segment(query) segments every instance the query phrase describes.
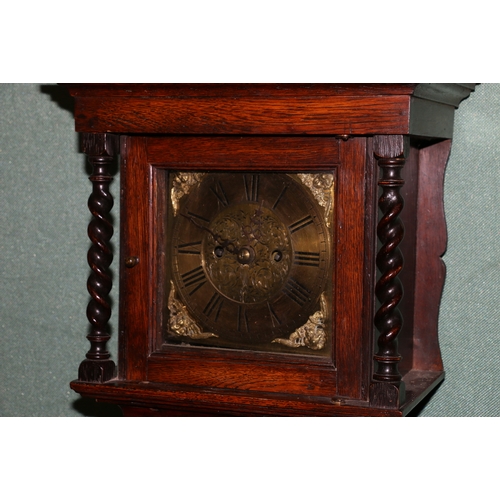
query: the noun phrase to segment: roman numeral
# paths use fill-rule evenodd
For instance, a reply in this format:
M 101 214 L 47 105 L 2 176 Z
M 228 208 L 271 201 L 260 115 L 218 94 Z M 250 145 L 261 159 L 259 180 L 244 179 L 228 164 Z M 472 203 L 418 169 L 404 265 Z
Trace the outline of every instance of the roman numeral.
M 287 190 L 288 186 L 289 185 L 285 185 L 283 189 L 277 199 L 274 205 L 273 206 L 273 211 L 277 207 L 284 195 Z
M 291 233 L 298 231 L 311 224 L 314 222 L 312 217 L 309 215 L 289 226 L 289 229 Z
M 195 287 L 189 291 L 189 295 L 193 294 L 207 282 L 206 277 L 202 266 L 198 266 L 198 267 L 181 275 L 181 277 L 184 287 L 186 288 Z
M 259 176 L 259 175 L 255 174 L 255 175 L 248 176 L 244 175 L 243 177 L 246 197 L 247 201 L 251 201 L 255 202 L 258 201 Z
M 320 254 L 316 252 L 294 252 L 294 263 L 298 265 L 304 266 L 319 267 L 320 261 Z
M 213 186 L 210 187 L 210 189 L 224 207 L 228 206 L 228 201 L 227 196 L 220 182 L 216 181 Z
M 219 315 L 221 309 L 224 301 L 221 295 L 215 292 L 205 307 L 203 313 L 209 318 L 215 311 L 214 321 L 217 322 Z
M 281 324 L 281 322 L 276 314 L 276 313 L 269 302 L 267 302 L 267 303 L 271 318 L 272 326 L 275 327 Z
M 311 291 L 306 288 L 297 281 L 292 278 L 289 278 L 284 287 L 284 292 L 287 296 L 301 307 L 305 305 L 310 299 L 309 294 L 310 296 Z
M 200 250 L 201 241 L 196 241 L 198 242 L 193 242 L 181 244 L 176 246 L 178 253 L 181 254 L 200 255 L 201 251 Z
M 241 306 L 238 306 L 237 319 L 237 329 L 240 333 L 244 331 L 248 333 L 249 331 L 249 324 L 245 307 Z

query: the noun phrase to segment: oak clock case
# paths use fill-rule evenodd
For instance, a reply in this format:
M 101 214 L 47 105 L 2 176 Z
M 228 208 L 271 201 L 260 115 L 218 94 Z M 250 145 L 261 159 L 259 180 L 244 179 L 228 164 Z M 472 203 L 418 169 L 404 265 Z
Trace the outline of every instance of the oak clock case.
M 90 348 L 71 387 L 83 396 L 119 405 L 126 416 L 406 416 L 445 379 L 438 338 L 439 304 L 445 276 L 442 258 L 446 248 L 446 229 L 443 205 L 444 173 L 452 142 L 454 110 L 474 89 L 474 84 L 206 84 L 68 84 L 75 101 L 76 130 L 82 134 L 82 148 L 92 167 L 92 183 L 88 290 L 91 298 L 87 310 Z M 112 305 L 108 295 L 114 280 L 108 269 L 113 257 L 110 183 L 116 156 L 120 157 L 119 353 L 117 365 L 106 348 Z
M 166 342 L 274 352 L 327 355 L 332 351 L 332 294 L 333 276 L 332 263 L 334 176 L 332 171 L 291 173 L 279 172 L 214 172 L 166 171 L 169 199 L 167 206 L 165 279 L 160 280 L 169 285 L 164 338 Z

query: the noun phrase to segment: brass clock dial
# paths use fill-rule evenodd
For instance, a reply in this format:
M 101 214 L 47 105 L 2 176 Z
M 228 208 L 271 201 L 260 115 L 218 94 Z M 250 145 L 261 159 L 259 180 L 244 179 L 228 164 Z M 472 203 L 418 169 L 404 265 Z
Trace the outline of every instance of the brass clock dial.
M 194 181 L 185 174 L 175 178 L 171 192 L 173 217 L 170 244 L 171 260 L 170 333 L 186 342 L 186 337 L 216 346 L 277 350 L 300 346 L 320 350 L 325 347 L 328 310 L 325 302 L 331 286 L 331 243 L 324 212 L 311 190 L 296 175 L 276 173 L 197 173 Z M 315 344 L 305 345 L 303 338 L 307 333 L 318 336 L 319 327 L 323 338 Z

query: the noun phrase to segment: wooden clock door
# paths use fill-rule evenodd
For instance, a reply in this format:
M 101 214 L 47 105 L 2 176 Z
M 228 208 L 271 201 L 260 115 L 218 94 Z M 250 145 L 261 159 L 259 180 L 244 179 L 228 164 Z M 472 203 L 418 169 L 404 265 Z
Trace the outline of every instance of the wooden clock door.
M 129 137 L 122 137 L 121 153 L 122 157 L 121 273 L 120 294 L 120 353 L 119 378 L 161 384 L 219 390 L 229 393 L 297 395 L 333 399 L 366 401 L 371 370 L 372 326 L 369 320 L 373 306 L 370 299 L 374 272 L 373 243 L 374 171 L 367 164 L 367 140 L 363 138 L 344 140 L 334 137 L 243 137 L 235 136 L 207 137 L 186 136 L 166 137 Z M 204 344 L 185 337 L 176 343 L 168 342 L 166 335 L 170 312 L 168 306 L 171 257 L 170 251 L 172 226 L 169 222 L 171 187 L 170 177 L 178 172 L 185 174 L 227 172 L 237 175 L 246 172 L 262 176 L 279 174 L 328 175 L 332 180 L 328 211 L 331 264 L 328 268 L 326 326 L 326 349 L 316 350 L 302 346 L 297 349 L 272 344 L 254 349 L 236 339 L 232 345 Z M 198 253 L 188 243 L 185 252 Z

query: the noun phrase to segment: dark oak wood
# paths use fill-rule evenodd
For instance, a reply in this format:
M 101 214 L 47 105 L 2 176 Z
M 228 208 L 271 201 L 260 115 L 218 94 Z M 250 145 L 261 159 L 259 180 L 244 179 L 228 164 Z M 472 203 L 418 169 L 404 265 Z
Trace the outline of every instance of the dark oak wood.
M 154 293 L 154 279 L 151 269 L 152 250 L 151 231 L 152 220 L 150 195 L 152 179 L 151 167 L 144 169 L 140 166 L 147 165 L 145 145 L 147 139 L 140 137 L 123 137 L 121 146 L 122 190 L 120 266 L 120 365 L 120 378 L 137 381 L 146 380 L 147 374 L 147 358 L 150 351 L 148 330 L 150 319 L 151 300 Z M 132 258 L 136 259 L 137 265 L 130 267 L 125 266 L 125 262 Z
M 89 311 L 91 349 L 72 388 L 83 396 L 120 405 L 125 416 L 404 416 L 411 412 L 444 378 L 437 331 L 439 303 L 445 275 L 441 257 L 447 244 L 442 197 L 444 170 L 451 145 L 454 109 L 475 87 L 471 84 L 67 84 L 75 99 L 75 129 L 83 134 L 84 148 L 94 169 L 92 210 L 89 291 L 92 298 Z M 299 351 L 290 355 L 277 344 L 266 350 L 165 341 L 168 319 L 172 206 L 168 201 L 174 172 L 200 172 L 323 173 L 330 175 L 334 183 L 331 236 L 332 266 L 328 280 L 328 350 L 319 353 Z M 117 373 L 106 349 L 110 282 L 107 270 L 112 257 L 107 243 L 112 233 L 108 214 L 112 204 L 107 187 L 111 179 L 108 167 L 118 148 L 119 135 L 121 160 L 119 354 Z
M 417 370 L 426 370 L 439 371 L 444 369 L 440 353 L 438 334 L 438 324 L 439 306 L 446 273 L 445 265 L 441 258 L 446 251 L 447 239 L 447 233 L 445 220 L 443 194 L 445 168 L 450 153 L 451 141 L 447 140 L 421 149 L 419 153 L 419 201 L 416 213 L 417 231 L 419 237 L 415 246 L 416 269 L 418 269 L 419 275 L 415 282 L 415 299 L 413 341 L 414 347 L 413 368 Z
M 399 276 L 403 266 L 403 256 L 399 247 L 404 237 L 404 226 L 399 218 L 404 206 L 404 200 L 399 191 L 405 182 L 401 175 L 401 171 L 404 167 L 409 147 L 409 138 L 401 136 L 375 136 L 374 141 L 374 154 L 381 172 L 381 177 L 378 183 L 382 191 L 378 203 L 381 214 L 377 227 L 377 233 L 381 246 L 377 254 L 376 263 L 380 274 L 375 287 L 375 294 L 380 303 L 373 321 L 379 333 L 377 343 L 378 349 L 374 356 L 377 365 L 373 375 L 374 380 L 385 382 L 385 384 L 373 383 L 371 387 L 371 399 L 378 400 L 381 406 L 393 405 L 398 408 L 404 400 L 404 386 L 401 382 L 402 377 L 398 369 L 401 357 L 398 351 L 398 337 L 403 324 L 403 317 L 398 307 L 403 295 L 403 290 Z M 378 393 L 381 389 L 384 395 L 388 389 L 391 394 L 389 400 Z M 392 392 L 398 396 L 392 397 Z
M 327 396 L 336 393 L 336 370 L 332 359 L 318 359 L 296 356 L 284 363 L 281 357 L 265 353 L 251 353 L 198 347 L 195 361 L 192 348 L 164 345 L 160 334 L 149 340 L 148 332 L 161 330 L 162 301 L 155 296 L 162 287 L 155 283 L 161 282 L 162 269 L 156 256 L 162 252 L 169 238 L 150 227 L 154 221 L 167 217 L 158 204 L 166 198 L 164 188 L 152 195 L 153 186 L 165 186 L 163 179 L 169 168 L 182 169 L 206 167 L 227 169 L 228 163 L 234 169 L 267 169 L 271 168 L 290 170 L 290 164 L 284 160 L 283 143 L 288 145 L 292 154 L 300 149 L 297 170 L 307 166 L 335 168 L 341 161 L 339 151 L 352 145 L 336 138 L 294 138 L 242 137 L 235 139 L 203 137 L 199 142 L 193 137 L 129 137 L 126 141 L 126 158 L 134 157 L 133 165 L 128 161 L 123 166 L 124 180 L 124 197 L 129 189 L 141 195 L 128 197 L 124 213 L 122 233 L 126 237 L 122 248 L 122 261 L 132 255 L 137 256 L 143 264 L 122 271 L 121 290 L 127 290 L 121 300 L 123 307 L 122 317 L 123 345 L 130 346 L 124 354 L 127 360 L 126 379 L 205 387 L 213 387 Z M 348 211 L 346 198 L 346 214 L 339 217 L 345 227 L 351 227 L 362 221 L 364 201 L 364 147 L 359 147 L 353 151 L 357 156 L 357 169 L 344 169 L 347 185 L 353 184 L 352 176 L 356 175 L 360 194 L 356 211 Z M 356 300 L 361 306 L 363 285 L 363 276 L 361 270 L 356 278 L 360 284 L 356 287 L 348 287 L 349 293 L 338 296 L 339 308 L 345 309 L 344 301 Z M 349 249 L 359 244 L 358 239 L 363 239 L 363 228 L 358 231 L 344 231 L 339 236 L 339 244 Z M 339 324 L 337 328 L 347 336 L 361 335 L 361 318 L 353 313 L 352 323 Z M 350 369 L 353 357 L 360 357 L 359 340 L 357 344 L 348 343 L 342 350 L 349 350 L 338 359 Z M 360 393 L 359 382 L 356 377 L 346 377 L 346 394 L 357 397 Z M 343 257 L 347 271 L 349 255 L 353 254 L 349 252 Z M 153 200 L 153 206 L 145 206 L 149 198 Z M 140 219 L 147 213 L 151 214 L 148 220 Z M 129 246 L 128 240 L 133 240 L 136 246 Z M 351 223 L 349 217 L 358 219 Z M 345 279 L 353 280 L 348 274 Z
M 179 169 L 198 169 L 202 168 L 219 169 L 227 169 L 228 164 L 235 168 L 267 171 L 269 167 L 290 169 L 292 163 L 295 168 L 326 167 L 338 164 L 340 151 L 339 141 L 331 137 L 263 136 L 229 136 L 173 136 L 168 138 L 169 144 L 167 150 L 164 145 L 165 140 L 162 136 L 148 137 L 147 147 L 148 161 L 158 167 L 164 164 Z
M 404 201 L 404 210 L 398 215 L 404 227 L 404 237 L 398 246 L 404 258 L 404 264 L 398 276 L 402 285 L 403 295 L 398 308 L 404 320 L 397 339 L 398 343 L 398 352 L 402 356 L 397 368 L 403 376 L 413 368 L 413 342 L 414 316 L 415 292 L 414 287 L 416 276 L 416 269 L 415 248 L 417 235 L 416 218 L 416 209 L 418 202 L 418 178 L 419 164 L 418 159 L 419 147 L 410 141 L 410 146 L 403 169 L 404 183 L 400 188 L 400 193 Z
M 91 331 L 87 336 L 91 346 L 79 368 L 79 380 L 102 382 L 112 379 L 115 375 L 115 363 L 110 359 L 110 355 L 106 348 L 107 342 L 110 338 L 107 325 L 111 315 L 111 308 L 108 297 L 112 287 L 111 277 L 108 270 L 113 258 L 109 243 L 113 233 L 113 228 L 109 218 L 109 214 L 113 206 L 113 200 L 109 190 L 109 185 L 113 178 L 111 174 L 111 168 L 117 149 L 117 137 L 109 134 L 82 134 L 82 149 L 87 155 L 93 170 L 90 179 L 93 185 L 93 191 L 88 202 L 89 209 L 93 216 L 88 228 L 88 235 L 93 244 L 88 253 L 88 263 L 91 269 L 91 273 L 88 279 L 87 286 L 91 299 L 87 308 L 87 317 L 91 325 Z
M 342 147 L 341 166 L 338 171 L 337 194 L 337 216 L 335 281 L 340 284 L 336 288 L 337 297 L 335 310 L 336 322 L 336 360 L 338 383 L 338 393 L 335 397 L 340 400 L 365 398 L 367 381 L 362 378 L 362 366 L 370 362 L 366 357 L 366 352 L 363 348 L 363 315 L 359 313 L 364 309 L 363 291 L 366 286 L 371 286 L 366 281 L 363 264 L 367 254 L 363 251 L 365 242 L 365 231 L 370 230 L 365 225 L 366 182 L 365 177 L 366 142 L 360 138 L 353 138 L 341 143 Z
M 434 372 L 413 370 L 405 376 L 406 396 L 405 403 L 398 408 L 378 408 L 365 402 L 356 401 L 352 402 L 339 398 L 317 398 L 284 395 L 272 393 L 251 393 L 245 391 L 190 388 L 185 386 L 171 386 L 146 382 L 111 381 L 105 384 L 93 384 L 77 381 L 71 382 L 71 387 L 83 396 L 94 398 L 98 401 L 121 405 L 125 415 L 134 416 L 314 416 L 331 417 L 335 416 L 352 417 L 356 416 L 399 417 L 408 415 L 418 404 L 425 397 L 441 383 L 444 377 L 443 372 Z
M 195 97 L 179 99 L 149 98 L 107 98 L 107 107 L 102 109 L 99 98 L 87 98 L 77 101 L 75 113 L 79 130 L 87 132 L 99 132 L 112 130 L 119 133 L 173 134 L 182 131 L 188 134 L 292 134 L 375 134 L 381 125 L 391 134 L 409 132 L 409 116 L 410 98 L 406 96 L 394 96 L 390 98 L 370 97 L 333 97 L 313 97 L 290 100 L 284 108 L 282 98 L 272 97 L 238 98 L 220 97 L 214 102 L 209 99 Z
M 147 85 L 80 85 L 72 84 L 69 91 L 76 97 L 75 118 L 77 129 L 82 132 L 219 134 L 352 134 L 360 135 L 377 134 L 382 130 L 387 134 L 412 134 L 420 136 L 450 138 L 453 130 L 453 114 L 460 101 L 474 88 L 474 84 L 427 84 L 319 85 L 287 85 L 277 84 L 255 85 L 188 84 L 178 85 L 167 84 Z M 107 106 L 101 105 L 104 98 Z

